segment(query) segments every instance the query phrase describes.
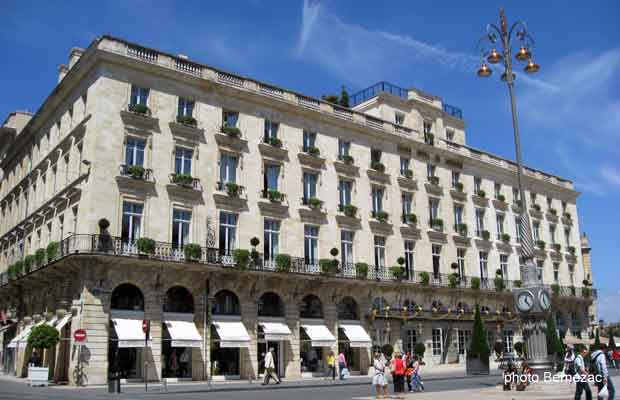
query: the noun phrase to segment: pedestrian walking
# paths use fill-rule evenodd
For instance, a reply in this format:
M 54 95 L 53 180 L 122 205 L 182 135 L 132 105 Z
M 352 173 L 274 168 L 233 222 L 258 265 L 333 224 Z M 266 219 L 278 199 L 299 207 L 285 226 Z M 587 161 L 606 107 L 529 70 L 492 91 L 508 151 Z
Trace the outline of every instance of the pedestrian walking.
M 576 383 L 575 400 L 581 400 L 581 395 L 585 390 L 586 400 L 592 400 L 592 395 L 591 390 L 587 381 L 588 372 L 585 367 L 584 358 L 589 353 L 585 347 L 581 349 L 581 353 L 577 355 L 574 362 L 576 373 L 575 377 Z
M 265 355 L 264 360 L 264 365 L 265 369 L 264 378 L 262 385 L 268 385 L 270 380 L 272 379 L 277 383 L 275 384 L 280 384 L 281 382 L 280 378 L 277 375 L 275 371 L 275 362 L 273 353 L 275 349 L 271 348 Z
M 617 348 L 613 349 L 610 350 L 614 350 L 612 352 L 612 357 L 614 368 L 619 369 L 620 367 L 620 350 L 619 352 Z
M 338 356 L 339 380 L 344 380 L 345 378 L 345 374 L 349 375 L 348 374 L 348 371 L 346 362 L 346 358 L 343 352 L 341 351 Z
M 422 381 L 421 374 L 421 370 L 422 362 L 421 357 L 416 355 L 414 358 L 413 370 L 412 379 L 412 388 L 409 392 L 425 391 L 424 385 Z
M 327 358 L 327 366 L 328 366 L 326 378 L 327 380 L 331 376 L 332 380 L 335 380 L 336 374 L 336 359 L 333 351 L 330 351 L 330 352 Z
M 396 353 L 394 358 L 392 362 L 392 373 L 394 389 L 394 393 L 396 394 L 397 398 L 403 398 L 401 393 L 404 393 L 404 386 L 405 366 L 402 358 L 400 353 Z
M 385 398 L 385 399 L 389 398 L 388 395 L 387 381 L 385 376 L 385 372 L 386 364 L 381 358 L 381 354 L 377 352 L 374 355 L 374 360 L 373 365 L 374 373 L 372 381 L 373 386 L 375 386 L 376 394 L 377 399 Z
M 607 344 L 602 343 L 599 350 L 597 350 L 591 354 L 591 360 L 592 372 L 595 377 L 595 382 L 598 388 L 599 396 L 605 398 L 602 394 L 606 389 L 608 393 L 607 400 L 613 400 L 615 395 L 615 390 L 612 379 L 609 378 L 606 358 L 608 349 Z
M 412 383 L 414 359 L 410 352 L 407 352 L 405 358 L 405 377 L 407 385 L 407 390 L 412 393 Z
M 575 369 L 574 363 L 575 359 L 575 355 L 573 347 L 569 346 L 568 345 L 566 353 L 564 357 L 564 374 L 568 376 L 574 376 L 576 372 Z

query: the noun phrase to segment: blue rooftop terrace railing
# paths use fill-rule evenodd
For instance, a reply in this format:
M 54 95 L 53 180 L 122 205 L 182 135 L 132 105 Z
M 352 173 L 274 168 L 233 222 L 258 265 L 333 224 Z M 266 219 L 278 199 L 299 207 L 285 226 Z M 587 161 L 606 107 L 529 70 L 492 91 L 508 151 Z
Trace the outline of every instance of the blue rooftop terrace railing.
M 443 111 L 452 116 L 459 119 L 463 119 L 463 113 L 461 109 L 457 107 L 444 103 L 443 104 Z

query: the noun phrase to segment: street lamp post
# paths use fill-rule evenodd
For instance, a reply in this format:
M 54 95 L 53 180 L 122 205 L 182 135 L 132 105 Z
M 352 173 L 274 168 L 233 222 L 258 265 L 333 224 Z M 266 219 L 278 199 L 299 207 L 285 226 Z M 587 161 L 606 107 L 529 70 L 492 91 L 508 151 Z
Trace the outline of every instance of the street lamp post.
M 515 53 L 515 60 L 527 63 L 523 70 L 529 74 L 537 72 L 541 67 L 533 61 L 531 50 L 535 40 L 529 35 L 525 22 L 519 21 L 515 22 L 509 30 L 503 8 L 499 10 L 500 26 L 493 24 L 487 26 L 487 33 L 479 42 L 479 47 L 481 51 L 482 63 L 476 74 L 480 77 L 491 77 L 493 70 L 486 64 L 503 64 L 504 70 L 500 78 L 507 84 L 511 105 L 514 138 L 517 167 L 517 181 L 519 193 L 520 223 L 520 234 L 521 256 L 525 265 L 523 273 L 523 287 L 513 290 L 516 311 L 521 318 L 524 337 L 528 351 L 528 364 L 534 369 L 539 371 L 550 370 L 553 366 L 547 355 L 546 336 L 546 317 L 550 309 L 550 297 L 547 290 L 538 279 L 534 257 L 534 247 L 523 184 L 523 168 L 514 87 L 516 75 L 513 71 L 512 47 L 513 41 L 519 40 L 520 44 L 519 50 Z M 500 51 L 496 50 L 499 45 Z

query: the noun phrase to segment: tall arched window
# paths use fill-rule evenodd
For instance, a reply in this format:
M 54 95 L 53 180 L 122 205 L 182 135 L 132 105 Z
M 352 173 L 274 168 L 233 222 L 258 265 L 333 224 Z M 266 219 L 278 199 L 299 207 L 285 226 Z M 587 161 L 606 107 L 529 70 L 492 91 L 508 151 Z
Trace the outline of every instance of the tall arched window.
M 111 308 L 121 310 L 144 311 L 144 298 L 142 292 L 134 285 L 126 283 L 116 287 L 112 293 L 111 300 Z
M 314 295 L 306 295 L 302 300 L 300 311 L 300 318 L 323 318 L 323 314 L 322 303 L 320 299 Z
M 214 304 L 212 306 L 212 314 L 217 315 L 241 315 L 240 309 L 240 305 L 238 297 L 232 292 L 228 290 L 220 290 L 215 296 Z
M 258 315 L 264 317 L 285 317 L 285 311 L 284 304 L 281 299 L 278 295 L 272 292 L 267 292 L 262 295 L 259 300 L 258 305 Z
M 353 298 L 349 297 L 345 297 L 337 304 L 338 318 L 340 320 L 358 320 L 359 318 L 358 307 L 356 302 Z
M 166 298 L 163 307 L 163 312 L 188 313 L 194 313 L 194 302 L 192 294 L 185 288 L 181 286 L 174 286 L 169 289 L 166 293 Z

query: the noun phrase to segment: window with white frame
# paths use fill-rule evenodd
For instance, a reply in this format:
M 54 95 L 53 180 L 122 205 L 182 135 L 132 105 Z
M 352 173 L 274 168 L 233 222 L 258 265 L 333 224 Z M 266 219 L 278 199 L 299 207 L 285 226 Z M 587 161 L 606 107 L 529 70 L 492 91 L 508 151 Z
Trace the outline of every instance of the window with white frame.
M 193 150 L 188 148 L 182 147 L 176 147 L 175 152 L 175 174 L 192 175 L 192 168 Z
M 350 142 L 339 138 L 338 143 L 338 155 L 340 160 L 341 160 L 346 157 L 350 156 Z
M 575 269 L 573 264 L 569 264 L 568 267 L 569 274 L 569 278 L 571 286 L 574 286 L 575 282 Z
M 304 172 L 303 175 L 303 204 L 308 204 L 308 200 L 311 198 L 317 198 L 317 190 L 316 192 L 318 176 L 314 173 Z
M 304 256 L 306 265 L 317 265 L 319 258 L 318 250 L 319 230 L 318 226 L 312 225 L 304 225 Z
M 398 125 L 404 125 L 405 117 L 405 113 L 395 112 L 395 124 Z
M 415 245 L 413 240 L 404 240 L 404 253 L 406 273 L 408 278 L 412 279 L 414 275 L 414 245 Z
M 276 256 L 279 254 L 279 244 L 280 222 L 279 220 L 265 218 L 264 223 L 264 253 L 265 261 L 274 261 Z
M 508 279 L 508 255 L 506 254 L 500 254 L 500 269 L 502 273 L 502 276 L 504 280 Z
M 446 137 L 447 141 L 452 142 L 454 141 L 455 132 L 452 130 L 448 129 L 447 131 L 446 129 Z
M 140 238 L 141 232 L 141 225 L 143 213 L 143 204 L 135 202 L 125 201 L 123 203 L 123 210 L 122 223 L 121 238 L 123 242 L 133 242 Z M 37 233 L 40 239 L 40 229 Z
M 469 330 L 465 330 L 459 329 L 458 332 L 458 354 L 460 355 L 464 355 L 466 354 L 466 350 L 469 345 L 471 336 L 471 331 Z
M 432 260 L 433 274 L 433 278 L 437 280 L 440 279 L 441 267 L 441 254 L 442 246 L 440 245 L 433 244 L 432 247 Z
M 550 240 L 552 244 L 555 244 L 556 242 L 556 234 L 555 236 L 556 230 L 556 226 L 552 224 L 549 224 L 549 230 Z
M 222 255 L 228 256 L 232 255 L 232 251 L 236 248 L 236 241 L 237 223 L 238 215 L 233 213 L 224 212 L 220 212 L 219 235 L 219 248 Z
M 238 161 L 237 157 L 229 154 L 223 153 L 220 160 L 220 190 L 223 190 L 226 183 L 236 183 L 236 173 Z
M 457 204 L 455 204 L 453 208 L 454 210 L 454 226 L 456 231 L 459 231 L 459 226 L 463 223 L 463 219 L 464 209 L 463 205 Z
M 190 237 L 191 211 L 187 210 L 174 208 L 172 218 L 172 244 L 173 248 L 182 249 L 185 244 L 189 243 Z
M 403 176 L 407 176 L 410 170 L 410 158 L 402 156 L 400 158 L 400 175 Z
M 423 133 L 425 134 L 432 133 L 432 122 L 428 120 L 424 120 L 423 123 Z
M 458 272 L 461 280 L 464 281 L 465 279 L 465 263 L 466 249 L 464 248 L 457 248 L 457 258 Z
M 436 171 L 436 167 L 435 165 L 431 163 L 427 163 L 427 178 L 430 178 L 435 176 Z
M 488 279 L 488 253 L 483 251 L 482 251 L 480 252 L 479 253 L 479 258 L 480 276 L 482 280 L 484 280 Z
M 129 166 L 132 165 L 140 166 L 144 166 L 145 156 L 144 158 L 146 144 L 146 140 L 141 138 L 131 137 L 127 137 L 126 141 L 125 152 L 125 164 Z
M 433 328 L 432 331 L 432 352 L 433 356 L 441 356 L 442 354 L 442 329 L 440 328 Z
M 540 223 L 536 221 L 534 222 L 533 223 L 533 239 L 536 241 L 540 240 Z
M 560 267 L 559 263 L 553 263 L 553 267 L 554 283 L 559 284 L 559 267 Z
M 521 222 L 521 217 L 519 216 L 515 216 L 515 236 L 517 243 L 520 243 L 521 239 L 521 227 L 522 229 Z
M 222 118 L 224 128 L 225 127 L 237 127 L 239 117 L 239 113 L 234 111 L 223 111 Z
M 192 117 L 195 103 L 194 100 L 189 99 L 187 98 L 179 97 L 178 102 L 178 112 L 177 116 L 180 117 Z
M 512 189 L 512 193 L 513 203 L 517 203 L 519 201 L 520 197 L 519 189 L 517 187 L 513 187 Z
M 413 206 L 412 205 L 412 200 L 413 196 L 412 194 L 407 192 L 403 192 L 401 195 L 402 212 L 403 216 L 403 222 L 405 222 L 405 216 L 412 213 Z
M 303 152 L 307 152 L 312 148 L 317 147 L 315 146 L 316 140 L 316 132 L 315 132 L 304 130 L 303 133 Z
M 478 194 L 482 189 L 482 179 L 479 177 L 474 177 L 474 193 Z
M 405 332 L 405 336 L 406 338 L 404 346 L 405 347 L 405 351 L 410 353 L 413 354 L 414 352 L 415 346 L 417 342 L 417 333 L 415 329 L 407 329 Z
M 372 206 L 373 216 L 374 216 L 379 212 L 383 211 L 383 195 L 384 191 L 383 188 L 374 186 L 372 189 L 371 196 L 372 194 Z
M 571 246 L 570 235 L 571 231 L 570 228 L 565 228 L 564 231 L 565 244 L 567 248 Z
M 352 190 L 352 182 L 344 179 L 340 179 L 339 182 L 339 206 L 343 207 L 351 204 Z
M 429 218 L 430 220 L 429 222 L 432 226 L 432 221 L 438 218 L 439 218 L 439 200 L 435 198 L 430 198 L 429 201 Z
M 264 141 L 267 142 L 271 139 L 275 139 L 278 137 L 279 123 L 269 120 L 266 119 L 264 122 Z
M 508 354 L 513 352 L 514 331 L 510 330 L 504 330 L 503 335 L 504 353 Z
M 382 154 L 381 150 L 373 149 L 371 149 L 371 163 L 380 162 L 381 162 Z
M 504 232 L 504 224 L 505 216 L 502 214 L 498 214 L 496 215 L 497 233 L 497 239 L 501 241 L 501 237 Z
M 484 209 L 480 208 L 476 208 L 475 211 L 476 228 L 477 232 L 477 236 L 482 237 L 482 233 L 485 229 L 484 218 L 484 213 L 485 215 Z
M 352 266 L 354 262 L 353 244 L 354 240 L 354 232 L 346 230 L 341 230 L 341 261 L 344 266 Z
M 501 191 L 502 185 L 499 183 L 495 183 L 494 186 L 494 195 L 495 199 L 498 199 L 501 195 Z
M 544 264 L 544 260 L 536 260 L 536 265 L 537 279 L 539 283 L 542 283 L 543 282 Z
M 385 267 L 386 252 L 385 245 L 386 241 L 384 236 L 374 236 L 374 252 L 375 266 L 380 269 Z
M 136 85 L 132 85 L 131 90 L 130 105 L 139 105 L 148 106 L 148 99 L 150 90 L 147 88 L 140 87 Z
M 451 176 L 452 188 L 455 189 L 459 186 L 460 182 L 460 172 L 456 171 L 452 171 Z
M 265 165 L 264 180 L 264 186 L 266 190 L 278 190 L 278 180 L 280 172 L 280 166 L 271 164 L 267 164 L 269 165 Z

